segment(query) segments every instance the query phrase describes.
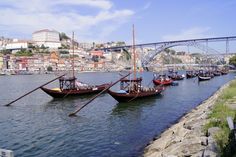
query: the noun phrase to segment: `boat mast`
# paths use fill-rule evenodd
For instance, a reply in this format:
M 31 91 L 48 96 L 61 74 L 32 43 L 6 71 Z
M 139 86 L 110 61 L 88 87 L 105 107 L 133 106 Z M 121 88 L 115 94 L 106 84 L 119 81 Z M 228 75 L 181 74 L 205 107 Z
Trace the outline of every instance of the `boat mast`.
M 72 61 L 72 71 L 73 79 L 75 77 L 74 70 L 74 32 L 72 32 L 72 52 L 73 50 L 72 54 L 73 52 Z
M 133 53 L 133 64 L 134 68 L 133 66 L 134 70 L 134 81 L 136 78 L 136 59 L 135 46 L 135 36 L 134 23 L 133 25 L 133 43 L 132 47 Z

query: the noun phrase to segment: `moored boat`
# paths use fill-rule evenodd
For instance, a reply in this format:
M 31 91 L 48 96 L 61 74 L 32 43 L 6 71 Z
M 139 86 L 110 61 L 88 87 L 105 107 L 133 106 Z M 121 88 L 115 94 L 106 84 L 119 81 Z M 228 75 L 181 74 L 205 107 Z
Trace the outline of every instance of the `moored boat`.
M 88 94 L 93 94 L 98 93 L 103 90 L 111 84 L 104 84 L 93 86 L 78 82 L 77 80 L 76 82 L 76 78 L 67 78 L 63 77 L 59 79 L 60 88 L 56 88 L 48 89 L 50 88 L 41 87 L 42 90 L 46 93 L 54 98 L 63 98 L 67 96 L 78 96 Z
M 3 72 L 0 72 L 0 76 L 2 76 L 7 75 Z
M 119 91 L 115 92 L 111 90 L 108 90 L 108 93 L 115 99 L 119 102 L 129 102 L 135 99 L 145 98 L 148 97 L 155 96 L 161 94 L 161 93 L 164 89 L 164 87 L 162 86 L 158 86 L 151 88 L 146 87 L 142 87 L 141 82 L 142 82 L 142 78 L 136 78 L 138 79 L 129 80 L 127 79 L 121 80 L 120 85 L 121 83 L 121 87 Z
M 228 70 L 223 69 L 222 71 L 221 69 L 221 75 L 227 75 L 228 74 Z
M 212 73 L 208 71 L 206 71 L 200 70 L 198 76 L 198 81 L 206 81 L 211 79 L 212 77 Z
M 92 94 L 101 92 L 103 90 L 109 86 L 110 84 L 93 85 L 89 85 L 85 83 L 79 82 L 75 76 L 74 65 L 74 44 L 73 46 L 73 50 L 72 67 L 72 73 L 73 71 L 72 77 L 60 77 L 59 80 L 59 88 L 57 88 L 49 89 L 42 86 L 43 87 L 40 87 L 43 91 L 54 98 L 63 98 L 67 96 L 78 96 L 88 94 Z M 74 42 L 74 32 L 72 38 Z
M 175 81 L 182 80 L 186 77 L 183 75 L 178 74 L 178 72 L 174 72 L 170 74 L 169 77 L 173 80 Z
M 193 71 L 186 71 L 186 77 L 187 79 L 196 77 L 197 75 L 197 73 Z
M 211 79 L 211 76 L 200 76 L 199 74 L 198 79 L 200 81 L 206 81 Z
M 161 94 L 161 93 L 164 89 L 164 87 L 162 86 L 158 86 L 151 88 L 142 86 L 142 79 L 141 77 L 139 78 L 136 77 L 136 55 L 135 50 L 134 29 L 134 25 L 133 27 L 133 43 L 132 47 L 133 55 L 133 79 L 122 79 L 120 82 L 120 90 L 115 92 L 109 89 L 108 92 L 111 96 L 119 102 L 129 102 L 136 99 L 144 98 Z
M 214 76 L 220 76 L 221 74 L 221 72 L 217 70 L 218 71 L 215 71 L 213 72 Z
M 171 85 L 173 82 L 173 80 L 166 75 L 160 75 L 156 76 L 155 74 L 153 81 L 154 84 L 157 85 Z

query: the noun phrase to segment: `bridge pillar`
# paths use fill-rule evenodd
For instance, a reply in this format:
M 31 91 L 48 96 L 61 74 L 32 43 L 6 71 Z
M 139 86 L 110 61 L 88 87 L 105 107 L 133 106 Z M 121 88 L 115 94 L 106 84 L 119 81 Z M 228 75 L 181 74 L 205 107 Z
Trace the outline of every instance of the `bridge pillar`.
M 226 54 L 230 53 L 229 52 L 229 39 L 227 37 L 226 42 Z

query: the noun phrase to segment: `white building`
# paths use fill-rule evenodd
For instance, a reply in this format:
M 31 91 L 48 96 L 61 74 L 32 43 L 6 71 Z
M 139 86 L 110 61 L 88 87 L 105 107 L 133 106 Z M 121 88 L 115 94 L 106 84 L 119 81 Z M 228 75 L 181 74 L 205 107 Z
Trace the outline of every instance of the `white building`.
M 34 42 L 39 46 L 45 45 L 43 46 L 51 48 L 56 48 L 61 47 L 61 44 L 59 36 L 59 32 L 53 30 L 43 29 L 45 30 L 40 30 L 33 33 L 32 37 Z
M 29 41 L 25 40 L 12 39 L 14 40 L 6 44 L 4 48 L 8 50 L 14 50 L 27 49 L 29 44 Z

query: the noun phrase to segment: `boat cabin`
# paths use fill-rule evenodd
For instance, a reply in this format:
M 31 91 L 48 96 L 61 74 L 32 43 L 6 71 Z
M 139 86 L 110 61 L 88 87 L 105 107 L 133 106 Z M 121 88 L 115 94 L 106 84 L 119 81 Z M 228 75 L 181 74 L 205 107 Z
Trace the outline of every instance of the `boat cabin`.
M 130 80 L 128 79 L 122 79 L 120 82 L 120 89 L 123 90 L 131 92 L 137 92 L 141 91 L 142 85 L 141 86 L 142 80 L 141 76 L 140 78 Z
M 63 90 L 67 90 L 76 89 L 76 78 L 74 77 L 63 77 L 59 78 L 60 89 Z

